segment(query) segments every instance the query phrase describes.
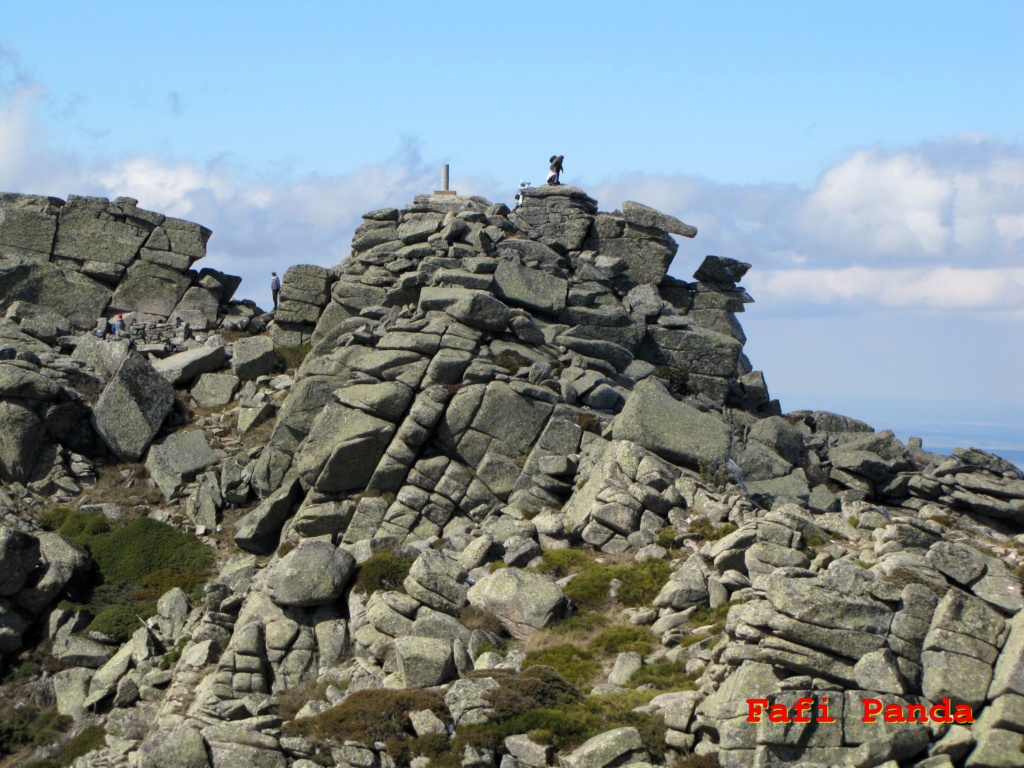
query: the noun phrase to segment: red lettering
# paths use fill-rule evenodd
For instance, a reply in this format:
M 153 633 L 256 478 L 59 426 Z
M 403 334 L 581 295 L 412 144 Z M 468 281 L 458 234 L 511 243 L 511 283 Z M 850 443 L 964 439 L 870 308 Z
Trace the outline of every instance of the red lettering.
M 794 706 L 794 716 L 792 721 L 795 723 L 805 723 L 810 722 L 809 712 L 814 703 L 812 698 L 805 697 L 797 700 Z
M 747 699 L 748 709 L 748 716 L 746 719 L 747 722 L 754 722 L 756 723 L 761 721 L 761 714 L 765 708 L 767 708 L 769 703 L 767 699 Z
M 925 706 L 920 704 L 910 704 L 907 708 L 907 722 L 920 722 L 922 723 L 930 721 Z M 919 716 L 915 719 L 915 715 Z
M 787 723 L 791 722 L 789 715 L 788 709 L 785 705 L 779 704 L 772 704 L 769 709 L 768 716 L 769 722 L 776 723 Z
M 877 699 L 863 699 L 862 702 L 864 709 L 862 720 L 864 722 L 873 723 L 877 721 L 877 716 L 882 710 L 882 702 Z
M 930 719 L 936 722 L 943 722 L 948 723 L 953 721 L 950 715 L 950 709 L 951 701 L 948 697 L 944 697 L 936 704 L 932 706 L 929 713 Z
M 884 722 L 892 722 L 899 723 L 906 722 L 903 712 L 903 708 L 897 704 L 890 704 L 885 707 L 883 718 Z
M 975 722 L 972 710 L 970 706 L 966 704 L 957 704 L 954 709 L 953 716 L 953 721 L 958 724 L 965 723 L 971 723 Z
M 836 722 L 835 718 L 832 718 L 829 713 L 828 702 L 827 698 L 823 697 L 818 708 L 819 714 L 815 722 L 824 723 L 832 723 Z

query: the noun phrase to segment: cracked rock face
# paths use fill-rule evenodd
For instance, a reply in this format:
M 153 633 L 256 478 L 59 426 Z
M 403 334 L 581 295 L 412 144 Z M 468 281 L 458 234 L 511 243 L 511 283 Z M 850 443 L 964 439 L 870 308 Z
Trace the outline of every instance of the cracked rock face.
M 561 749 L 514 733 L 490 751 L 471 747 L 457 757 L 466 766 L 617 766 L 697 753 L 723 765 L 1013 765 L 1024 741 L 1023 477 L 1013 464 L 973 448 L 939 456 L 847 416 L 819 411 L 783 412 L 746 356 L 737 314 L 753 299 L 738 283 L 751 265 L 718 256 L 693 261 L 694 283 L 667 276 L 680 245 L 669 235 L 695 236 L 692 226 L 636 202 L 607 214 L 581 189 L 555 186 L 528 189 L 515 212 L 477 197 L 419 196 L 408 206 L 369 212 L 354 235 L 351 255 L 333 268 L 298 264 L 285 272 L 276 316 L 225 304 L 238 285 L 219 273 L 186 273 L 210 237 L 203 228 L 143 211 L 126 199 L 0 197 L 0 267 L 18 304 L 0 324 L 0 492 L 5 547 L 0 602 L 0 653 L 10 659 L 39 634 L 66 668 L 37 682 L 64 712 L 97 718 L 110 736 L 82 765 L 308 766 L 327 763 L 387 768 L 402 756 L 365 731 L 308 737 L 285 725 L 280 700 L 299 697 L 297 719 L 411 687 L 438 694 L 407 716 L 406 734 L 441 736 L 490 721 L 531 690 L 572 703 L 587 695 L 640 703 L 631 717 L 660 717 L 664 731 L 616 722 Z M 40 531 L 34 507 L 75 499 L 97 462 L 144 460 L 156 488 L 143 512 L 194 532 L 216 549 L 219 565 L 201 593 L 170 590 L 126 644 L 81 635 L 90 618 L 62 599 L 92 562 L 59 534 Z M 46 299 L 38 312 L 24 298 L 31 283 L 45 299 L 55 269 L 98 284 L 97 303 L 145 297 L 147 311 L 187 313 L 191 327 L 250 332 L 187 338 L 172 324 L 149 323 L 129 341 L 76 341 L 74 358 L 55 330 L 72 310 Z M 596 665 L 572 687 L 536 655 L 551 644 L 589 655 Z M 867 717 L 887 706 L 890 712 L 972 712 L 973 723 Z M 792 714 L 824 707 L 833 719 L 753 718 L 749 700 Z M 600 628 L 564 643 L 558 624 L 573 615 Z M 612 646 L 615 633 L 644 638 L 641 652 Z M 116 521 L 122 506 L 93 497 L 91 508 Z M 308 347 L 306 357 L 282 374 L 278 358 Z M 182 425 L 177 397 L 200 412 Z M 136 469 L 119 475 L 128 492 Z

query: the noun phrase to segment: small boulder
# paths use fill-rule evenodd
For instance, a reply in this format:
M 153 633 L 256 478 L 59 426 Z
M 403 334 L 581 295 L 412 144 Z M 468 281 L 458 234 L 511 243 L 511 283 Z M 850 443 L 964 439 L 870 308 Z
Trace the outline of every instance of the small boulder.
M 210 764 L 204 740 L 197 729 L 184 725 L 166 730 L 156 730 L 139 748 L 136 758 L 136 768 L 165 768 L 172 765 L 176 768 L 209 768 Z
M 167 500 L 172 499 L 186 483 L 194 479 L 200 471 L 223 458 L 224 452 L 211 448 L 202 430 L 195 430 L 190 432 L 180 432 L 172 434 L 153 445 L 146 460 L 146 467 L 151 477 L 156 483 Z
M 210 346 L 202 346 L 187 350 L 156 361 L 153 366 L 157 371 L 175 386 L 189 382 L 201 374 L 216 371 L 222 367 L 228 358 L 226 349 L 223 344 L 217 344 Z
M 356 562 L 351 554 L 325 541 L 311 540 L 301 542 L 297 547 L 269 568 L 266 578 L 266 588 L 269 595 L 276 604 L 283 606 L 311 607 L 328 604 L 338 599 L 355 571 Z
M 694 278 L 700 282 L 713 283 L 721 285 L 729 285 L 738 283 L 750 268 L 751 264 L 739 261 L 731 258 L 708 255 L 694 274 Z
M 239 386 L 239 377 L 230 374 L 212 373 L 203 373 L 198 379 L 191 390 L 191 395 L 199 406 L 206 408 L 222 408 L 230 403 Z
M 253 380 L 260 376 L 272 373 L 277 362 L 277 358 L 274 349 L 273 343 L 269 336 L 261 335 L 237 340 L 233 346 L 232 369 L 237 377 L 244 381 Z
M 649 758 L 648 751 L 635 727 L 622 727 L 602 733 L 586 741 L 571 753 L 560 758 L 564 768 L 611 768 L 632 763 L 648 762 Z
M 526 638 L 558 619 L 564 617 L 568 610 L 568 601 L 562 589 L 548 577 L 513 567 L 498 570 L 482 579 L 470 588 L 467 596 L 470 604 L 487 610 L 496 615 L 509 632 L 516 638 Z
M 10 596 L 19 592 L 40 561 L 40 543 L 36 537 L 3 525 L 0 529 L 0 596 Z

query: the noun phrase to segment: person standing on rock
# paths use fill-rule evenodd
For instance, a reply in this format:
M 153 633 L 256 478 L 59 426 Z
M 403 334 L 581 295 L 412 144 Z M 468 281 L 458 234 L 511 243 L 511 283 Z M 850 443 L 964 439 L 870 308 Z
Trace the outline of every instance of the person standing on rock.
M 560 185 L 560 175 L 563 170 L 563 164 L 564 156 L 560 155 L 550 157 L 550 167 L 547 182 L 550 185 Z
M 531 183 L 524 180 L 520 180 L 518 190 L 515 196 L 517 202 L 516 207 L 522 206 L 525 201 L 524 190 L 530 187 Z
M 274 307 L 273 308 L 275 311 L 278 307 L 278 299 L 281 287 L 281 282 L 276 272 L 272 272 L 271 288 Z

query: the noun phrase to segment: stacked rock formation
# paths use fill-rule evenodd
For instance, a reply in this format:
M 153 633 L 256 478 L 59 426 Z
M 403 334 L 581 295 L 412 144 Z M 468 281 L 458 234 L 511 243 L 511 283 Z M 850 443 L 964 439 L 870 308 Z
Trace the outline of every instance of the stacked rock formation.
M 66 668 L 42 685 L 70 715 L 90 709 L 108 733 L 107 743 L 76 765 L 312 766 L 318 764 L 380 768 L 430 758 L 470 766 L 611 768 L 694 755 L 721 766 L 1019 766 L 1024 740 L 1024 479 L 1016 466 L 978 450 L 938 456 L 846 416 L 824 412 L 783 412 L 743 353 L 744 335 L 735 317 L 752 298 L 738 285 L 749 265 L 716 256 L 702 260 L 691 283 L 666 276 L 678 246 L 671 234 L 694 237 L 693 227 L 635 202 L 606 214 L 581 189 L 559 186 L 530 189 L 515 212 L 478 198 L 420 196 L 408 207 L 371 212 L 356 233 L 351 256 L 332 270 L 300 264 L 284 274 L 280 308 L 269 332 L 225 344 L 216 334 L 162 360 L 128 348 L 112 363 L 107 345 L 82 370 L 101 381 L 99 401 L 75 402 L 112 454 L 142 459 L 162 498 L 148 513 L 207 535 L 231 518 L 218 570 L 198 603 L 177 589 L 162 596 L 156 614 L 122 647 L 80 636 L 80 624 L 67 608 L 53 607 L 70 577 L 89 562 L 58 535 L 41 532 L 29 511 L 35 490 L 10 480 L 5 531 L 0 653 L 14 654 L 35 621 Z M 612 653 L 577 690 L 530 654 L 575 611 L 573 581 L 545 567 L 554 551 L 581 549 L 604 565 L 662 563 L 657 590 L 636 601 L 613 579 L 602 597 L 605 621 L 646 638 L 645 652 Z M 619 726 L 557 752 L 534 727 L 493 741 L 472 736 L 516 706 L 577 702 L 584 694 L 614 710 L 625 701 L 650 728 Z M 36 358 L 0 363 L 0 406 L 28 410 L 39 421 L 72 397 L 73 382 L 53 375 L 66 359 L 44 344 Z M 425 689 L 429 695 L 399 714 L 397 742 L 350 716 L 398 689 Z M 199 406 L 223 412 L 174 431 L 163 408 L 189 396 Z M 356 578 L 388 552 L 407 567 L 370 589 Z M 644 694 L 644 672 L 686 669 L 686 683 Z M 267 443 L 243 450 L 224 425 L 241 432 L 269 421 Z M 293 374 L 273 377 L 275 344 L 281 354 L 309 351 Z M 288 725 L 280 714 L 282 699 L 313 689 Z M 902 712 L 965 712 L 972 718 L 907 717 Z M 309 722 L 334 723 L 328 738 L 302 727 Z M 104 418 L 109 401 L 132 417 Z M 438 757 L 439 745 L 460 744 L 458 754 Z M 27 446 L 35 421 L 17 434 Z
M 15 318 L 30 335 L 50 341 L 73 330 L 94 329 L 98 318 L 120 313 L 131 314 L 141 323 L 179 317 L 197 331 L 216 326 L 241 280 L 211 269 L 190 272 L 193 263 L 204 257 L 211 231 L 195 223 L 140 209 L 135 199 L 120 196 L 112 202 L 105 198 L 70 196 L 67 202 L 53 197 L 0 193 L 0 311 L 9 311 L 15 303 Z

